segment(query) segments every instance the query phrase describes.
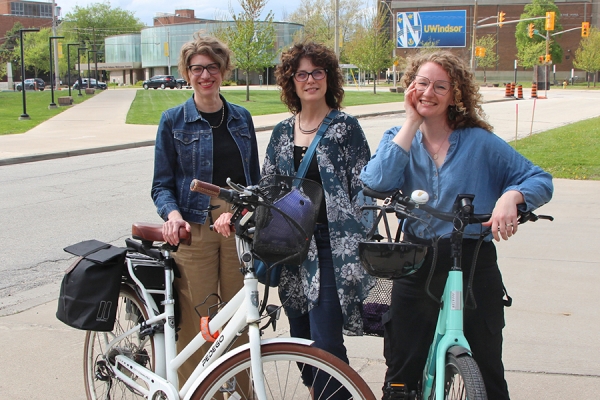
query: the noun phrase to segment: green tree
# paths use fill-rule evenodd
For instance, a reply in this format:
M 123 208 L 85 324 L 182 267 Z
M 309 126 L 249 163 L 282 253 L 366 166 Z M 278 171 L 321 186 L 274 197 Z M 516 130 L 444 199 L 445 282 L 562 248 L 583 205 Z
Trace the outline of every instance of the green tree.
M 20 57 L 19 30 L 25 28 L 20 22 L 16 22 L 10 30 L 6 32 L 4 41 L 0 45 L 0 80 L 6 76 L 6 64 L 11 61 L 13 71 L 18 71 L 20 68 Z
M 488 81 L 487 80 L 486 73 L 486 69 L 495 67 L 498 63 L 499 57 L 495 50 L 498 42 L 494 35 L 489 34 L 476 39 L 476 46 L 481 47 L 485 49 L 485 56 L 481 57 L 476 57 L 477 63 L 477 67 L 481 67 L 484 72 L 484 82 Z
M 394 43 L 390 40 L 389 33 L 384 23 L 385 20 L 383 12 L 378 11 L 371 14 L 367 12 L 364 26 L 357 30 L 353 38 L 347 45 L 346 51 L 349 61 L 361 69 L 372 72 L 374 77 L 373 93 L 376 94 L 376 79 L 379 72 L 383 69 L 389 67 L 392 63 L 392 58 L 391 53 L 394 47 Z
M 30 32 L 23 36 L 24 46 L 24 55 L 27 69 L 34 71 L 34 77 L 38 77 L 41 72 L 49 72 L 50 65 L 49 38 L 51 35 L 51 28 L 43 28 L 38 32 Z
M 64 20 L 60 26 L 59 36 L 65 36 L 64 42 L 77 42 L 82 43 L 90 50 L 104 51 L 104 38 L 110 36 L 129 33 L 138 33 L 145 26 L 143 22 L 136 18 L 133 12 L 127 11 L 120 8 L 112 8 L 109 0 L 90 4 L 84 7 L 77 6 L 70 12 L 66 14 Z M 82 58 L 87 57 L 87 54 L 82 54 Z
M 538 19 L 536 20 L 522 21 L 517 24 L 515 33 L 518 64 L 524 67 L 528 68 L 537 64 L 538 56 L 546 54 L 546 40 L 545 19 Z M 525 5 L 523 14 L 521 14 L 520 19 L 540 17 L 545 17 L 547 12 L 551 11 L 555 12 L 555 19 L 554 30 L 549 32 L 549 34 L 563 30 L 560 20 L 561 13 L 553 0 L 534 0 L 529 4 Z M 549 54 L 551 54 L 553 62 L 558 63 L 562 62 L 563 52 L 562 48 L 554 41 L 550 37 L 549 46 Z M 539 36 L 534 34 L 533 38 L 529 38 L 528 33 L 528 25 L 533 22 L 535 29 L 539 32 Z M 532 54 L 531 47 L 535 45 L 535 49 L 543 48 L 542 52 L 538 54 Z M 538 45 L 543 42 L 543 46 Z
M 232 8 L 230 11 L 235 24 L 218 33 L 228 44 L 230 49 L 233 50 L 236 67 L 244 71 L 246 75 L 246 101 L 250 101 L 249 80 L 249 75 L 251 71 L 259 72 L 272 65 L 276 55 L 274 51 L 275 43 L 275 30 L 273 22 L 273 12 L 269 11 L 264 21 L 258 21 L 262 12 L 266 5 L 267 0 L 240 0 L 240 5 L 242 10 L 239 14 L 235 14 Z
M 600 29 L 592 28 L 588 37 L 582 39 L 578 48 L 575 53 L 575 56 L 573 64 L 576 68 L 580 69 L 589 73 L 594 73 L 594 88 L 596 85 L 596 74 L 600 69 Z M 588 79 L 588 87 L 591 85 Z
M 310 40 L 327 46 L 333 49 L 335 41 L 335 1 L 329 0 L 302 0 L 298 8 L 289 15 L 288 21 L 304 25 L 304 29 L 295 40 Z M 342 49 L 344 43 L 349 41 L 360 25 L 361 0 L 339 0 L 339 17 L 338 21 L 339 35 L 339 42 Z

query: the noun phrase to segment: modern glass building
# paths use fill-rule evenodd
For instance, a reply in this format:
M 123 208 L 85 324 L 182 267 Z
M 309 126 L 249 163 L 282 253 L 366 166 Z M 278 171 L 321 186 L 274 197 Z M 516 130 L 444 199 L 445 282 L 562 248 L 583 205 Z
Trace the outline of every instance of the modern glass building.
M 160 25 L 146 28 L 138 34 L 130 34 L 107 37 L 105 41 L 105 63 L 98 64 L 98 69 L 102 69 L 110 72 L 110 81 L 121 84 L 134 84 L 138 81 L 147 79 L 155 75 L 164 74 L 180 76 L 177 68 L 179 53 L 183 44 L 191 40 L 198 30 L 209 35 L 232 26 L 233 21 L 199 20 L 194 18 L 191 23 L 181 22 L 181 17 L 174 23 L 162 23 L 163 17 L 155 18 L 155 26 L 158 21 Z M 303 25 L 284 22 L 274 22 L 276 37 L 275 45 L 276 53 L 273 60 L 273 65 L 278 64 L 278 55 L 281 49 L 292 44 L 297 33 L 303 29 Z M 260 83 L 261 76 L 265 83 L 269 81 L 274 82 L 272 68 L 265 77 L 255 73 L 250 78 L 251 83 L 256 84 Z M 237 77 L 236 70 L 232 79 Z M 172 16 L 180 17 L 180 13 Z M 177 10 L 177 12 L 191 10 Z

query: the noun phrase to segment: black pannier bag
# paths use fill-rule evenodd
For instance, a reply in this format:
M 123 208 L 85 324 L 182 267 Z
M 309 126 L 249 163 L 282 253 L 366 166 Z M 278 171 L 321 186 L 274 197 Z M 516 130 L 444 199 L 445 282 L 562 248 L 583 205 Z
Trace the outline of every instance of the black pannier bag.
M 115 322 L 120 286 L 122 278 L 126 253 L 126 249 L 114 246 L 95 240 L 88 240 L 64 248 L 64 250 L 79 257 L 65 272 L 61 286 L 56 317 L 61 321 L 74 328 L 93 331 L 112 331 Z

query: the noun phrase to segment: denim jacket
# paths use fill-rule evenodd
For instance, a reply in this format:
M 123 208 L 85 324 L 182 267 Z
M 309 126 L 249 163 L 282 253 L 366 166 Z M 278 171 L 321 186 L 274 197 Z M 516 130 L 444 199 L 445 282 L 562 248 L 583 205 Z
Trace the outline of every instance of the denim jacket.
M 154 175 L 151 194 L 159 215 L 166 221 L 173 210 L 178 210 L 185 221 L 202 224 L 205 222 L 210 201 L 208 196 L 189 190 L 190 184 L 193 178 L 212 183 L 213 173 L 213 136 L 211 126 L 197 111 L 193 96 L 184 103 L 163 112 L 158 129 L 155 147 L 155 156 Z M 244 174 L 248 184 L 257 184 L 260 178 L 260 169 L 256 136 L 251 115 L 244 107 L 228 103 L 220 96 L 228 111 L 227 128 L 239 148 L 244 167 Z

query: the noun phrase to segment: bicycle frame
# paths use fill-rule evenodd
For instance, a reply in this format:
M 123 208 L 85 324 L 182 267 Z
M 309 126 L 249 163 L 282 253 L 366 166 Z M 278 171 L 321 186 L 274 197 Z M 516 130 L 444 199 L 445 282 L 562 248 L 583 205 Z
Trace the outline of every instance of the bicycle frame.
M 154 331 L 155 361 L 155 372 L 151 371 L 122 354 L 115 357 L 116 368 L 112 370 L 118 378 L 150 399 L 158 391 L 165 392 L 169 400 L 188 399 L 196 388 L 211 371 L 229 357 L 223 354 L 235 353 L 250 348 L 254 389 L 258 399 L 266 400 L 261 354 L 261 343 L 259 321 L 258 281 L 253 271 L 247 269 L 244 278 L 244 286 L 209 322 L 209 332 L 220 332 L 205 356 L 179 391 L 177 391 L 178 383 L 177 369 L 196 351 L 207 342 L 200 333 L 178 354 L 176 349 L 174 317 L 175 313 L 172 284 L 174 275 L 172 268 L 165 267 L 165 290 L 154 290 L 146 289 L 133 272 L 132 262 L 128 258 L 127 265 L 138 292 L 142 297 L 149 315 L 147 320 L 105 343 L 105 356 L 120 342 L 131 335 L 138 333 L 147 327 L 167 321 L 164 327 L 164 333 Z M 238 347 L 235 352 L 229 352 L 228 347 L 248 326 L 249 343 Z M 158 308 L 151 294 L 165 294 L 164 311 L 159 314 L 155 312 Z M 249 251 L 249 244 L 242 239 L 236 236 L 239 254 Z M 312 341 L 290 338 L 275 340 L 310 345 Z M 148 390 L 131 379 L 131 373 L 142 380 L 148 385 Z M 170 252 L 164 251 L 165 259 L 170 258 Z M 252 265 L 252 260 L 245 265 Z

